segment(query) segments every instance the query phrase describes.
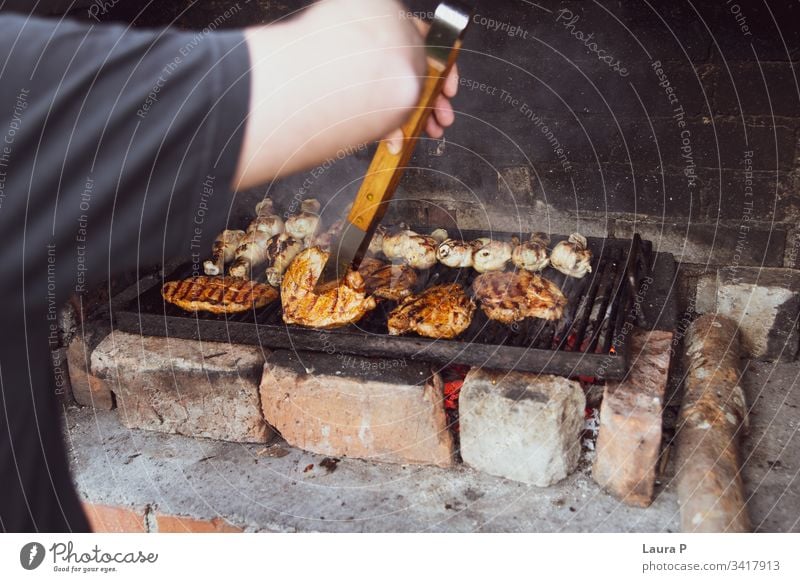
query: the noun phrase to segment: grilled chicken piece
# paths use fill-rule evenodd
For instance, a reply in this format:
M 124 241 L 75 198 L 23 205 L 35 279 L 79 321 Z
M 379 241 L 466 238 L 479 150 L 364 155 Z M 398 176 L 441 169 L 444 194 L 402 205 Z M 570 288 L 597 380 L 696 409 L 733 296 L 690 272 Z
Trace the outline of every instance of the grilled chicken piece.
M 267 247 L 267 259 L 270 265 L 266 270 L 266 277 L 269 284 L 275 287 L 279 287 L 284 273 L 294 258 L 302 251 L 303 247 L 302 242 L 285 233 L 282 233 L 271 238 Z
M 468 242 L 452 239 L 446 239 L 438 245 L 436 255 L 438 261 L 448 267 L 459 268 L 471 267 L 473 264 L 473 246 Z
M 409 230 L 405 230 L 392 235 L 385 235 L 383 241 L 383 251 L 385 256 L 391 260 L 400 259 L 411 267 L 418 269 L 430 269 L 436 262 L 436 249 L 438 245 L 435 239 L 429 236 L 419 234 Z
M 241 241 L 235 252 L 235 259 L 229 270 L 230 275 L 236 277 L 248 277 L 253 269 L 267 261 L 267 247 L 271 238 L 266 232 L 254 231 L 245 235 Z
M 417 281 L 417 275 L 414 269 L 406 265 L 393 265 L 367 256 L 362 261 L 358 271 L 364 279 L 367 293 L 376 297 L 393 301 L 398 301 L 412 293 L 413 288 Z
M 513 248 L 511 259 L 514 265 L 521 269 L 532 271 L 541 271 L 549 264 L 548 249 L 547 250 L 548 238 L 542 233 L 535 233 L 531 235 L 530 240 Z
M 367 296 L 363 278 L 357 271 L 350 271 L 339 285 L 322 294 L 315 293 L 314 287 L 330 254 L 316 246 L 304 250 L 292 261 L 283 278 L 281 285 L 281 298 L 283 306 L 283 321 L 288 324 L 295 324 L 322 329 L 328 329 L 340 327 L 357 322 L 365 314 L 376 307 L 376 299 Z
M 300 209 L 301 213 L 319 214 L 321 208 L 321 204 L 317 199 L 313 198 L 305 199 L 301 202 Z
M 481 273 L 492 271 L 500 271 L 504 269 L 512 254 L 512 245 L 508 242 L 492 240 L 476 249 L 473 254 L 473 268 L 477 271 Z
M 587 273 L 591 272 L 591 263 L 592 253 L 587 247 L 587 242 L 586 238 L 578 233 L 574 233 L 569 236 L 568 241 L 563 241 L 557 244 L 551 252 L 550 261 L 551 265 L 558 270 L 566 275 L 577 278 L 582 278 Z
M 284 221 L 277 215 L 258 215 L 251 221 L 247 228 L 247 232 L 252 232 L 256 231 L 266 233 L 268 237 L 271 237 L 283 233 L 285 229 Z
M 419 294 L 407 297 L 389 314 L 388 328 L 390 335 L 399 335 L 410 332 L 415 332 L 422 336 L 440 339 L 452 339 L 464 332 L 469 327 L 476 307 L 474 302 L 466 295 L 462 286 L 456 283 L 432 286 Z
M 203 262 L 205 275 L 219 275 L 224 270 L 224 264 L 229 262 L 234 259 L 235 252 L 245 234 L 243 230 L 223 230 L 217 237 L 214 242 L 212 248 L 212 258 Z
M 277 299 L 279 292 L 270 286 L 240 278 L 228 277 L 195 276 L 184 280 L 166 282 L 162 288 L 162 297 L 167 301 L 187 311 L 205 311 L 217 314 L 231 314 L 262 307 Z
M 524 270 L 517 272 L 491 272 L 480 275 L 473 281 L 472 287 L 475 297 L 480 301 L 482 310 L 491 319 L 508 324 L 530 317 L 535 317 L 550 320 L 561 319 L 567 300 L 557 285 L 538 275 Z

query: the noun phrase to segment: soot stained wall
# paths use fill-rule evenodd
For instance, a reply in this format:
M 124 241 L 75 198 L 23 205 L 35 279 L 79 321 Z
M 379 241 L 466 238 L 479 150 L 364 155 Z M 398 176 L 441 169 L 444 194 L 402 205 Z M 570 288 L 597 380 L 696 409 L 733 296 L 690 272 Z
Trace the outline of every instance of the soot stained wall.
M 730 263 L 794 267 L 800 236 L 795 226 L 800 212 L 798 148 L 800 117 L 800 32 L 797 27 L 800 5 L 788 2 L 764 4 L 726 1 L 683 2 L 567 1 L 480 0 L 459 61 L 462 88 L 454 103 L 458 121 L 443 140 L 427 140 L 419 145 L 388 218 L 435 226 L 564 232 L 579 229 L 588 234 L 629 236 L 635 229 L 691 264 Z M 354 194 L 372 153 L 367 147 L 345 158 L 274 184 L 242 198 L 241 215 L 266 190 L 287 208 L 293 199 L 307 195 L 331 202 L 327 217 L 335 216 Z M 139 15 L 139 25 L 173 23 L 200 29 L 231 6 L 231 2 L 161 3 Z M 248 2 L 225 26 L 272 21 L 308 2 Z M 409 10 L 427 17 L 437 3 L 426 0 L 409 1 Z M 131 17 L 132 3 L 118 3 L 128 14 L 109 12 L 108 17 Z

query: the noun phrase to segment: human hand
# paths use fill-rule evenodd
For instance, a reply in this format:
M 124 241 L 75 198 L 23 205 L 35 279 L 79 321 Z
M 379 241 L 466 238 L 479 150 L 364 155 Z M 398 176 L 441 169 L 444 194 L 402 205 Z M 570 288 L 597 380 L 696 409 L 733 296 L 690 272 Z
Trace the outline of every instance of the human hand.
M 454 63 L 444 83 L 441 94 L 437 97 L 432 114 L 427 119 L 425 131 L 431 138 L 438 139 L 442 137 L 445 129 L 453 124 L 455 119 L 454 111 L 450 100 L 457 94 L 459 83 L 458 68 Z M 391 154 L 397 154 L 402 147 L 404 138 L 403 131 L 399 128 L 394 130 L 384 139 Z M 414 22 L 421 37 L 420 42 L 424 44 L 424 39 L 431 25 L 415 18 Z

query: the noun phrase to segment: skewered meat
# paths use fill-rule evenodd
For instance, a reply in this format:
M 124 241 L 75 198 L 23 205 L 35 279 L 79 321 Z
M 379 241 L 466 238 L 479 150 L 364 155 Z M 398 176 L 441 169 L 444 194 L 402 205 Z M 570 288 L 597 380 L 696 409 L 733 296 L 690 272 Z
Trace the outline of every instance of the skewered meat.
M 516 272 L 491 272 L 480 275 L 474 280 L 472 287 L 474 295 L 480 301 L 482 310 L 491 319 L 508 324 L 529 317 L 536 317 L 549 320 L 561 319 L 567 301 L 560 289 L 552 282 L 536 274 L 524 270 Z
M 270 286 L 240 278 L 226 277 L 195 276 L 184 280 L 166 282 L 162 288 L 162 296 L 165 300 L 178 306 L 188 311 L 206 311 L 217 314 L 231 314 L 262 307 L 277 299 L 278 295 L 277 291 Z
M 581 278 L 592 270 L 590 264 L 592 256 L 591 252 L 587 247 L 587 242 L 586 238 L 578 233 L 574 233 L 569 236 L 568 241 L 563 241 L 557 244 L 552 251 L 550 258 L 551 265 L 558 270 L 566 275 L 577 278 Z
M 275 287 L 279 287 L 284 273 L 292 261 L 301 251 L 303 247 L 302 242 L 285 233 L 282 233 L 271 238 L 267 247 L 267 259 L 270 264 L 266 271 L 266 275 L 268 283 Z
M 229 270 L 230 275 L 236 277 L 248 277 L 253 268 L 267 262 L 267 247 L 271 238 L 267 233 L 256 231 L 245 234 L 235 252 L 235 259 Z
M 436 253 L 437 243 L 432 237 L 418 234 L 409 230 L 404 230 L 396 234 L 384 236 L 383 245 L 383 251 L 385 256 L 390 259 L 399 259 L 415 269 L 430 269 L 436 262 Z
M 358 321 L 363 315 L 376 307 L 376 299 L 367 296 L 363 278 L 357 271 L 350 271 L 339 285 L 323 293 L 315 293 L 314 288 L 327 260 L 329 253 L 316 246 L 304 250 L 292 261 L 283 278 L 281 285 L 281 298 L 283 306 L 283 319 L 285 323 L 324 329 L 341 327 Z
M 397 301 L 411 294 L 414 286 L 417 281 L 417 275 L 414 269 L 406 265 L 394 265 L 366 256 L 359 267 L 359 272 L 364 279 L 366 289 L 368 294 L 388 300 Z
M 474 302 L 466 295 L 462 286 L 456 283 L 432 286 L 419 294 L 407 297 L 389 314 L 388 328 L 390 335 L 399 335 L 410 332 L 415 332 L 425 337 L 450 339 L 459 335 L 469 327 L 476 307 Z
M 480 273 L 491 271 L 500 271 L 504 269 L 507 262 L 511 259 L 512 251 L 512 247 L 510 243 L 503 241 L 498 241 L 492 240 L 474 251 L 473 256 L 473 268 Z
M 212 248 L 212 257 L 204 262 L 204 271 L 206 275 L 218 275 L 223 272 L 224 264 L 234 260 L 235 252 L 245 234 L 243 230 L 223 230 L 217 237 L 214 242 Z
M 255 217 L 247 227 L 247 232 L 252 232 L 257 231 L 266 233 L 269 238 L 284 232 L 285 227 L 284 222 L 278 215 L 271 214 L 273 215 L 259 215 Z
M 383 252 L 383 248 L 384 238 L 387 232 L 385 226 L 380 225 L 376 228 L 371 240 L 369 244 L 368 251 L 370 254 L 377 255 Z
M 546 267 L 549 263 L 547 244 L 549 242 L 543 233 L 535 233 L 531 235 L 530 240 L 515 247 L 512 252 L 512 261 L 514 265 L 521 269 L 532 271 L 540 271 Z
M 441 243 L 449 238 L 448 232 L 444 228 L 440 228 L 435 230 L 429 235 L 434 239 L 435 239 L 437 243 Z
M 473 246 L 468 242 L 452 239 L 448 239 L 438 244 L 436 256 L 439 262 L 449 267 L 458 268 L 471 267 L 473 264 Z
M 469 242 L 473 249 L 473 250 L 477 250 L 488 244 L 492 242 L 491 238 L 485 237 L 481 237 L 473 240 Z

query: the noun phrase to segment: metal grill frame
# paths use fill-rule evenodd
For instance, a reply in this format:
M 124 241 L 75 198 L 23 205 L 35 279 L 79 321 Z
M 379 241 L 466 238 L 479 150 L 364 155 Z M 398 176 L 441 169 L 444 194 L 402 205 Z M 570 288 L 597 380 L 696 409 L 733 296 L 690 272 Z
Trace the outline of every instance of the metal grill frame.
M 160 287 L 164 281 L 191 275 L 188 264 L 181 265 L 164 276 L 146 276 L 111 300 L 112 324 L 118 330 L 144 335 L 172 337 L 205 341 L 258 345 L 264 348 L 344 354 L 358 356 L 427 361 L 439 364 L 463 364 L 471 366 L 569 376 L 589 376 L 599 379 L 622 379 L 629 369 L 630 355 L 625 339 L 630 334 L 618 334 L 622 326 L 648 326 L 639 307 L 648 294 L 641 291 L 642 280 L 649 274 L 652 263 L 652 245 L 636 236 L 632 240 L 589 238 L 589 246 L 595 252 L 600 251 L 593 259 L 593 267 L 613 250 L 623 249 L 624 268 L 610 283 L 613 293 L 601 308 L 608 312 L 600 322 L 607 321 L 611 329 L 591 329 L 593 340 L 581 346 L 586 352 L 568 350 L 563 338 L 553 339 L 560 349 L 481 343 L 462 339 L 438 340 L 414 336 L 391 336 L 387 334 L 372 334 L 350 327 L 326 331 L 279 323 L 257 323 L 258 313 L 250 312 L 229 317 L 185 312 L 161 300 Z M 467 239 L 483 236 L 499 239 L 510 237 L 511 233 L 464 231 L 460 235 Z M 609 282 L 603 282 L 599 272 L 585 283 L 596 292 Z M 552 244 L 567 237 L 553 235 Z M 263 309 L 280 311 L 276 303 Z M 614 345 L 616 354 L 608 354 L 609 345 Z M 650 286 L 649 293 L 658 293 L 654 286 Z M 574 312 L 579 305 L 569 305 Z

